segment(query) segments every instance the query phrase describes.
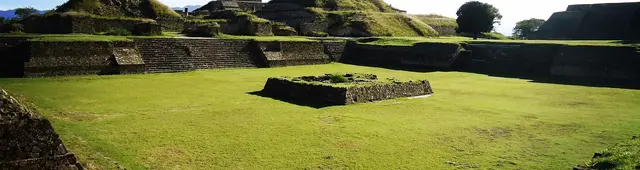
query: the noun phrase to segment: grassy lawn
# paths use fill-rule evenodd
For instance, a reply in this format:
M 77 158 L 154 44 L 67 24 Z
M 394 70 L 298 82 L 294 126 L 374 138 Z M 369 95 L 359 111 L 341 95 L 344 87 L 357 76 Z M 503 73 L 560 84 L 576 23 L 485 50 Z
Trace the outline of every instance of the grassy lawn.
M 338 64 L 264 69 L 226 69 L 167 74 L 105 76 L 87 76 L 25 79 L 0 79 L 0 86 L 35 104 L 40 112 L 50 119 L 70 150 L 78 154 L 82 162 L 95 169 L 111 169 L 116 163 L 128 169 L 408 169 L 443 169 L 466 168 L 495 169 L 569 169 L 589 160 L 594 152 L 639 134 L 640 125 L 640 91 L 634 90 L 534 83 L 527 80 L 495 77 L 477 74 L 454 72 L 440 72 L 422 73 Z M 274 76 L 319 75 L 337 72 L 360 72 L 407 79 L 429 79 L 436 93 L 428 98 L 391 100 L 379 102 L 315 109 L 249 94 L 262 89 L 267 78 Z

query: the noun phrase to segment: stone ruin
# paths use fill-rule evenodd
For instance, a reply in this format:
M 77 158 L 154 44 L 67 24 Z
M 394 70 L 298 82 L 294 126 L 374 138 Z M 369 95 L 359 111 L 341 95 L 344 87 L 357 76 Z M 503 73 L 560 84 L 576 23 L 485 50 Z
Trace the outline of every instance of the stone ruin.
M 428 80 L 412 81 L 403 81 L 393 78 L 378 79 L 378 76 L 371 74 L 364 74 L 352 73 L 350 74 L 328 74 L 320 76 L 287 77 L 271 78 L 268 79 L 264 88 L 261 92 L 267 96 L 288 101 L 306 103 L 317 105 L 345 105 L 357 103 L 370 102 L 397 98 L 430 95 L 434 93 Z
M 640 39 L 640 2 L 631 2 L 627 3 L 617 3 L 587 4 L 571 5 L 564 11 L 555 13 L 548 19 L 546 23 L 541 26 L 536 34 L 536 39 L 583 39 L 626 40 L 636 40 Z
M 18 102 L 15 98 L 11 97 L 6 91 L 0 89 L 0 169 L 52 169 L 67 170 L 83 169 L 83 167 L 78 163 L 74 154 L 68 151 L 48 120 L 41 117 L 37 114 Z

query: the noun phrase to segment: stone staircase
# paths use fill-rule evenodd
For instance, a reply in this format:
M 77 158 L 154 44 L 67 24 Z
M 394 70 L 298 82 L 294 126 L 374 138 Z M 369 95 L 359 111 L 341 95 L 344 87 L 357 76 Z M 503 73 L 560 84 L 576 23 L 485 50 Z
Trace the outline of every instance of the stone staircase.
M 251 53 L 251 46 L 250 41 L 240 40 L 225 40 L 203 39 L 191 40 L 187 44 L 192 56 L 192 61 L 197 69 L 227 68 L 250 68 L 257 67 L 255 60 Z
M 145 71 L 148 73 L 155 73 L 178 72 L 191 71 L 196 69 L 189 54 L 189 50 L 184 43 L 176 39 L 135 39 L 135 42 L 145 64 Z
M 190 71 L 200 69 L 227 68 L 242 68 L 257 67 L 254 58 L 251 53 L 250 41 L 240 40 L 195 39 L 136 39 L 135 41 L 145 63 L 147 73 L 154 73 L 179 72 Z

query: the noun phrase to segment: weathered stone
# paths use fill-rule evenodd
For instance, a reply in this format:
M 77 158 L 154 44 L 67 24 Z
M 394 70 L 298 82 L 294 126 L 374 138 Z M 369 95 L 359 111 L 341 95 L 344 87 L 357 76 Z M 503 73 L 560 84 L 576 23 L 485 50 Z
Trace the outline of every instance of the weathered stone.
M 321 105 L 344 105 L 356 103 L 377 101 L 382 100 L 404 97 L 420 96 L 434 94 L 429 82 L 425 80 L 414 82 L 401 82 L 390 84 L 369 83 L 366 81 L 356 86 L 333 86 L 321 84 L 305 83 L 308 82 L 325 82 L 321 80 L 331 75 L 319 76 L 321 77 L 308 76 L 299 78 L 307 82 L 293 81 L 282 78 L 269 78 L 262 92 L 266 93 L 267 95 L 285 100 L 293 100 L 309 102 Z M 375 78 L 368 81 L 374 83 Z
M 55 144 L 59 139 L 53 128 L 48 120 L 42 118 L 22 105 L 5 91 L 0 89 L 0 126 L 0 163 L 0 169 L 70 169 L 68 165 L 78 166 L 74 155 L 69 153 L 65 148 L 56 154 L 50 151 L 56 149 L 63 144 Z M 80 169 L 83 167 L 75 167 Z

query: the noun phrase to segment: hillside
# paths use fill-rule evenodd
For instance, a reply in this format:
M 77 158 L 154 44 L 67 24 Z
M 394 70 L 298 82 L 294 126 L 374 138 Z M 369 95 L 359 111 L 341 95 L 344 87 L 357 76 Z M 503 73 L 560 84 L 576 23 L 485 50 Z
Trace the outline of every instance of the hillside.
M 15 9 L 11 10 L 0 10 L 0 17 L 2 17 L 6 19 L 12 18 L 15 17 Z M 46 10 L 39 10 L 39 13 L 42 14 L 48 11 Z
M 128 17 L 139 18 L 149 18 L 153 19 L 166 18 L 177 18 L 181 16 L 167 6 L 155 0 L 70 0 L 57 8 L 56 12 L 72 12 L 85 13 L 102 16 Z
M 436 14 L 429 14 L 427 15 L 414 15 L 414 17 L 418 18 L 418 19 L 427 24 L 437 31 L 439 34 L 444 36 L 449 35 L 454 35 L 456 34 L 455 30 L 457 27 L 456 19 Z
M 386 3 L 382 0 L 273 0 L 268 3 L 270 4 L 287 3 L 294 4 L 305 7 L 313 7 L 326 9 L 330 10 L 351 11 L 357 11 L 380 12 L 396 12 L 390 5 Z
M 374 36 L 438 36 L 438 34 L 433 28 L 412 16 L 398 12 L 382 0 L 280 0 L 272 0 L 260 11 L 255 13 L 260 17 L 274 21 L 286 23 L 288 25 L 295 28 L 302 34 L 322 32 L 332 36 L 365 37 Z

